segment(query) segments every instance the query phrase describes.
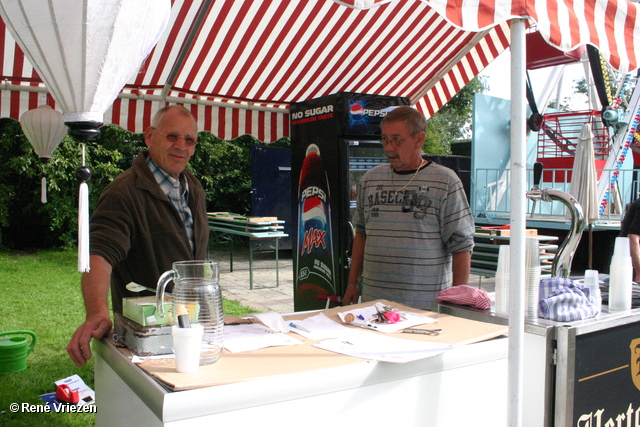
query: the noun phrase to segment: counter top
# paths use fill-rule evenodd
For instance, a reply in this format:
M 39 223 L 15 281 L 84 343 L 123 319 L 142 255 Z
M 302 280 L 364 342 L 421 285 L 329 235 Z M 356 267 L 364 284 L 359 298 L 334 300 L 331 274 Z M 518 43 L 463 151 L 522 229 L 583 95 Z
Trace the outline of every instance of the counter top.
M 525 332 L 540 335 L 547 335 L 550 330 L 560 327 L 568 327 L 575 328 L 579 334 L 592 332 L 603 329 L 606 329 L 640 320 L 640 308 L 615 312 L 608 312 L 607 306 L 603 306 L 602 312 L 593 318 L 570 322 L 560 322 L 548 320 L 543 318 L 531 319 L 525 320 Z M 435 312 L 447 314 L 481 322 L 485 322 L 502 325 L 508 325 L 508 318 L 496 316 L 492 309 L 485 310 L 481 310 L 466 306 L 458 305 L 447 303 L 435 303 L 433 309 Z
M 201 366 L 198 372 L 192 374 L 176 373 L 174 359 L 163 359 L 147 360 L 137 366 L 170 391 L 177 391 L 236 383 L 258 378 L 344 367 L 369 363 L 368 360 L 343 355 L 323 350 L 312 346 L 318 341 L 312 341 L 291 332 L 298 339 L 303 341 L 302 345 L 274 347 L 238 353 L 224 351 L 219 361 L 211 365 Z M 505 334 L 507 330 L 505 326 L 471 320 L 439 313 L 421 311 L 386 301 L 378 301 L 402 311 L 411 311 L 437 319 L 430 327 L 442 328 L 443 332 L 437 336 L 396 333 L 383 335 L 399 338 L 453 344 L 460 346 L 494 338 Z M 340 307 L 321 311 L 333 320 L 340 322 L 337 313 L 375 304 L 371 302 L 347 307 Z M 301 319 L 318 313 L 316 311 L 286 315 L 287 319 Z M 128 356 L 128 349 L 118 349 L 123 355 Z M 379 332 L 367 331 L 367 333 L 378 334 Z

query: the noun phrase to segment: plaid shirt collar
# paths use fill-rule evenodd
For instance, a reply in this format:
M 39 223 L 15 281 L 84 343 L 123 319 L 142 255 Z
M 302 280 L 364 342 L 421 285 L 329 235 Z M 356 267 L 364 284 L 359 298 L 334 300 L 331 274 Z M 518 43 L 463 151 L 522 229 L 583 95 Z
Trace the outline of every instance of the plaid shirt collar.
M 183 222 L 188 240 L 193 251 L 195 246 L 194 240 L 193 221 L 193 217 L 188 204 L 189 192 L 188 183 L 184 173 L 180 174 L 179 179 L 175 179 L 164 171 L 148 156 L 147 163 L 155 178 L 160 188 L 177 210 Z
M 151 158 L 151 156 L 147 156 L 146 161 L 157 182 L 164 194 L 171 199 L 171 193 L 180 188 L 181 183 L 184 189 L 184 190 L 181 196 L 187 198 L 189 189 L 187 180 L 182 172 L 179 176 L 179 179 L 174 178 L 159 167 Z

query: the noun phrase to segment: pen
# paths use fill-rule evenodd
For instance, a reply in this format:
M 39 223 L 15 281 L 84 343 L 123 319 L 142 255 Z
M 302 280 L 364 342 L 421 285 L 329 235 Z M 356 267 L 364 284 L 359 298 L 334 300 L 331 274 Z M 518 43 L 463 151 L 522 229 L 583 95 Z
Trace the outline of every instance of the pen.
M 404 333 L 424 334 L 427 335 L 437 335 L 441 333 L 443 329 L 423 329 L 411 328 L 407 328 L 402 331 Z
M 292 321 L 289 325 L 290 327 L 295 328 L 308 333 L 310 333 L 312 332 L 308 329 L 302 326 L 294 324 Z

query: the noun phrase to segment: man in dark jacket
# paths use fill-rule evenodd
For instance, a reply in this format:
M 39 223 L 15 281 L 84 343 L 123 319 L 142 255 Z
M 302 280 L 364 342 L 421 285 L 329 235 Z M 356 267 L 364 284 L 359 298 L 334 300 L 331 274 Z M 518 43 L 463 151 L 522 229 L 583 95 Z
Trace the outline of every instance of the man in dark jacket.
M 111 288 L 113 312 L 122 312 L 122 298 L 134 295 L 124 287 L 131 282 L 155 289 L 159 275 L 171 268 L 174 261 L 206 259 L 209 230 L 206 213 L 205 193 L 199 181 L 185 168 L 194 152 L 197 139 L 197 127 L 195 119 L 187 109 L 176 105 L 163 108 L 157 113 L 145 134 L 145 142 L 149 149 L 138 154 L 132 166 L 110 183 L 101 195 L 90 222 L 90 271 L 83 274 L 81 285 L 85 304 L 86 320 L 75 332 L 67 348 L 70 357 L 78 366 L 84 366 L 91 355 L 90 342 L 92 338 L 99 339 L 112 330 L 112 324 L 108 307 L 108 292 Z

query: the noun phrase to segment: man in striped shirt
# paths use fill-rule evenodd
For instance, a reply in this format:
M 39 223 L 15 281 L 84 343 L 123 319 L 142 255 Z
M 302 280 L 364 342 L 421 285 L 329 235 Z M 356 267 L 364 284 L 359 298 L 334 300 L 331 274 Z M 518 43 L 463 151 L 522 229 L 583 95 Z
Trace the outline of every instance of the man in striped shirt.
M 122 313 L 122 298 L 136 295 L 125 288 L 131 282 L 154 289 L 160 274 L 172 268 L 173 261 L 206 259 L 209 232 L 204 191 L 199 181 L 186 167 L 195 150 L 197 139 L 197 127 L 195 119 L 188 110 L 181 106 L 174 105 L 159 110 L 145 134 L 145 142 L 149 149 L 138 154 L 131 167 L 113 180 L 102 193 L 90 220 L 90 271 L 83 274 L 81 284 L 87 319 L 76 331 L 67 347 L 68 354 L 77 365 L 83 366 L 91 356 L 90 339 L 101 337 L 110 332 L 112 325 L 108 304 L 108 294 L 111 289 L 112 311 Z
M 430 309 L 438 292 L 449 287 L 468 283 L 473 242 L 474 223 L 461 181 L 452 170 L 422 158 L 421 152 L 426 130 L 426 117 L 416 109 L 404 106 L 394 109 L 381 122 L 381 141 L 389 162 L 373 168 L 362 177 L 358 190 L 357 207 L 352 220 L 356 230 L 349 281 L 342 304 L 354 304 L 360 295 L 359 284 L 361 278 L 363 301 L 385 299 L 421 309 Z

